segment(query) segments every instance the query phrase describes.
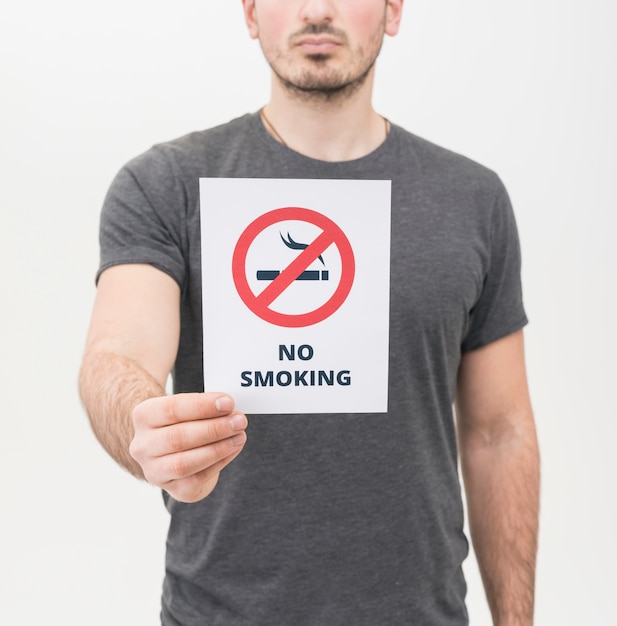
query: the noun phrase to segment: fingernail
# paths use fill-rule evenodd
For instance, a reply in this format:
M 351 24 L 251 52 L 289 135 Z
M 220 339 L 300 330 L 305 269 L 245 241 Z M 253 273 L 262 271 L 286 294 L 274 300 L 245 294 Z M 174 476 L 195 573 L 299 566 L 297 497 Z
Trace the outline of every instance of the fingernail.
M 236 414 L 229 419 L 229 424 L 232 430 L 243 430 L 247 425 L 247 420 L 244 414 Z
M 233 407 L 233 403 L 232 399 L 228 396 L 221 396 L 215 400 L 214 404 L 217 411 L 222 412 L 227 412 L 231 411 Z
M 233 446 L 239 446 L 243 445 L 246 439 L 246 437 L 243 433 L 234 436 L 230 438 L 230 442 L 231 442 Z

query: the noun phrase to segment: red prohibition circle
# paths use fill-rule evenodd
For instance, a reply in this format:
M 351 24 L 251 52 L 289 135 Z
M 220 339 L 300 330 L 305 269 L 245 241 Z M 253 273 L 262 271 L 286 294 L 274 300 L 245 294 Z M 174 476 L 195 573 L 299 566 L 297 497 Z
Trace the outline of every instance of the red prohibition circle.
M 306 327 L 319 323 L 333 314 L 345 302 L 353 284 L 355 273 L 355 260 L 352 248 L 346 236 L 337 224 L 324 215 L 309 209 L 298 207 L 285 207 L 270 211 L 254 220 L 242 233 L 235 247 L 232 260 L 232 271 L 235 287 L 244 304 L 258 317 L 274 325 L 292 328 Z M 250 247 L 257 236 L 268 227 L 276 223 L 292 220 L 308 222 L 322 229 L 322 233 L 304 250 L 259 294 L 255 295 L 249 285 L 246 274 L 246 258 Z M 286 314 L 272 310 L 269 305 L 324 251 L 334 243 L 338 249 L 341 257 L 341 279 L 334 293 L 323 305 L 312 311 L 300 314 Z

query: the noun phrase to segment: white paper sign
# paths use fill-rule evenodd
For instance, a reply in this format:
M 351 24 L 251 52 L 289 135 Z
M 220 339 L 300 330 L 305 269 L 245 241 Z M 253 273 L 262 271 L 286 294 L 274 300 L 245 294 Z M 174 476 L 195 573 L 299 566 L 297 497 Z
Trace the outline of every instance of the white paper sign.
M 200 179 L 204 349 L 204 386 L 207 391 L 225 391 L 235 398 L 237 408 L 247 413 L 348 413 L 387 412 L 388 393 L 389 290 L 391 181 L 236 179 Z

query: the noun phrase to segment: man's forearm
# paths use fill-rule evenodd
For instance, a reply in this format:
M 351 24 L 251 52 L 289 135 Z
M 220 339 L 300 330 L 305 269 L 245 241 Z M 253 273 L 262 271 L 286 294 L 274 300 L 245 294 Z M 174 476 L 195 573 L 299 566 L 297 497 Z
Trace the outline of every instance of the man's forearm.
M 471 535 L 495 626 L 531 626 L 533 618 L 536 554 L 537 546 L 539 502 L 539 454 L 533 420 L 522 420 L 525 426 L 506 430 L 489 439 L 475 432 L 461 433 L 461 455 L 467 495 Z
M 109 353 L 93 353 L 85 356 L 80 373 L 79 384 L 81 398 L 88 414 L 93 431 L 101 444 L 116 461 L 136 477 L 143 478 L 143 473 L 140 466 L 129 454 L 129 445 L 133 437 L 132 411 L 135 406 L 146 399 L 164 395 L 164 390 L 154 378 L 134 361 L 123 356 Z

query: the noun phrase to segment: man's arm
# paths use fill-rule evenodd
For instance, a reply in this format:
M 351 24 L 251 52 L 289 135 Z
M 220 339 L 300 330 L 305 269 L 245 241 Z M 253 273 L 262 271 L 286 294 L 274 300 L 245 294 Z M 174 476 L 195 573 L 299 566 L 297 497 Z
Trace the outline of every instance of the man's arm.
M 165 383 L 176 356 L 180 329 L 180 290 L 175 281 L 166 274 L 148 265 L 117 265 L 104 271 L 100 278 L 79 380 L 80 393 L 96 436 L 112 457 L 133 474 L 163 488 L 178 500 L 195 501 L 207 496 L 216 484 L 220 470 L 238 455 L 245 442 L 246 416 L 233 410 L 233 400 L 224 393 L 165 395 Z
M 460 454 L 467 498 L 471 535 L 495 626 L 531 626 L 533 619 L 535 572 L 537 545 L 539 501 L 539 453 L 524 364 L 523 332 L 519 331 L 495 342 L 464 354 L 459 372 L 456 408 Z

